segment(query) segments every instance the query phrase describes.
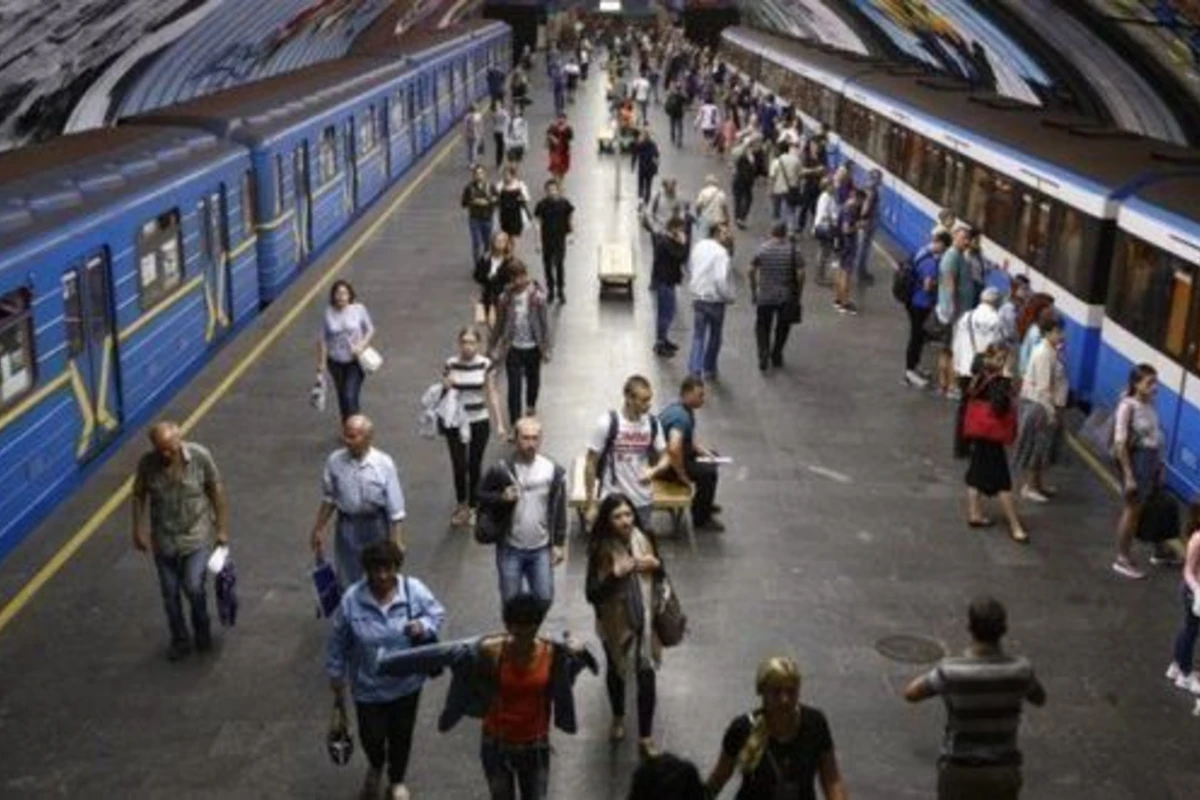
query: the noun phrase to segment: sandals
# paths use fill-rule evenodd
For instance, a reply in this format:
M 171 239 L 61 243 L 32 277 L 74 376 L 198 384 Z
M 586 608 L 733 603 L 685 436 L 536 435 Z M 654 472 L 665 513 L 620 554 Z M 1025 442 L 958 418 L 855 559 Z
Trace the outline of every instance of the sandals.
M 995 520 L 985 517 L 977 520 L 968 519 L 967 523 L 969 527 L 977 529 L 984 529 L 993 527 L 995 524 Z
M 1027 532 L 1022 529 L 1015 531 L 1010 531 L 1010 538 L 1015 542 L 1019 544 L 1026 545 L 1030 544 L 1031 540 Z

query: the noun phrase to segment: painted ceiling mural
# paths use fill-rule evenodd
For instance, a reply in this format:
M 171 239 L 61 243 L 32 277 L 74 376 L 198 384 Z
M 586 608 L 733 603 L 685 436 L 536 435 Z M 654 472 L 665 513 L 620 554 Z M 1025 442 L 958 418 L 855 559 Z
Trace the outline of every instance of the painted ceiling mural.
M 743 11 L 743 16 L 748 23 L 798 38 L 823 42 L 844 50 L 865 54 L 870 51 L 859 36 L 849 24 L 822 0 L 758 0 L 753 3 L 747 3 Z
M 1118 25 L 1138 43 L 1177 77 L 1182 85 L 1190 90 L 1194 96 L 1200 97 L 1200 0 L 1087 0 L 1113 23 Z
M 100 126 L 122 114 L 133 113 L 344 55 L 356 37 L 395 0 L 98 0 L 0 0 L 0 151 L 68 132 Z M 397 0 L 411 5 L 414 16 L 454 4 L 448 0 Z
M 1040 64 L 1016 42 L 966 0 L 852 0 L 854 6 L 884 33 L 901 50 L 911 57 L 947 73 L 957 75 L 1010 97 L 1040 105 L 1042 93 L 1052 89 L 1053 81 Z

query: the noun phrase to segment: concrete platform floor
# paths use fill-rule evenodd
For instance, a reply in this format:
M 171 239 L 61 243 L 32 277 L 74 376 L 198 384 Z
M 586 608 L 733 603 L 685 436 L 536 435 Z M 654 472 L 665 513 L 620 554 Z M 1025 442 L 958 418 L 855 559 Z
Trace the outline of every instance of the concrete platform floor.
M 753 356 L 752 313 L 744 299 L 730 313 L 720 381 L 701 415 L 701 434 L 735 459 L 719 488 L 729 532 L 666 544 L 666 556 L 693 624 L 686 645 L 668 653 L 660 677 L 657 735 L 663 746 L 711 767 L 727 722 L 752 707 L 754 666 L 766 654 L 793 653 L 804 667 L 804 698 L 827 711 L 852 798 L 931 798 L 943 713 L 936 702 L 912 709 L 898 697 L 904 681 L 922 667 L 888 661 L 873 646 L 882 637 L 904 633 L 933 638 L 953 650 L 965 645 L 964 606 L 971 593 L 993 591 L 1010 605 L 1010 649 L 1032 656 L 1049 691 L 1049 706 L 1026 715 L 1027 798 L 1108 800 L 1200 797 L 1200 720 L 1190 717 L 1191 702 L 1162 679 L 1178 614 L 1174 569 L 1131 584 L 1109 573 L 1115 502 L 1083 466 L 1074 462 L 1055 473 L 1062 494 L 1052 505 L 1026 509 L 1034 544 L 1022 549 L 999 532 L 973 532 L 962 523 L 962 465 L 950 459 L 950 406 L 900 384 L 905 320 L 880 282 L 859 319 L 835 315 L 823 290 L 810 286 L 804 325 L 793 333 L 785 369 L 761 376 Z M 340 798 L 354 796 L 364 761 L 334 768 L 323 752 L 329 697 L 321 666 L 327 623 L 314 619 L 306 538 L 316 508 L 321 460 L 337 442 L 334 416 L 318 417 L 306 404 L 323 291 L 314 269 L 178 398 L 170 413 L 182 419 L 214 392 L 266 335 L 271 344 L 202 417 L 193 438 L 212 447 L 229 491 L 243 614 L 237 628 L 221 632 L 216 653 L 172 666 L 164 660 L 165 632 L 152 565 L 129 548 L 127 511 L 118 508 L 0 635 L 0 797 Z M 387 366 L 365 384 L 365 407 L 378 423 L 378 444 L 400 463 L 409 503 L 410 566 L 449 607 L 448 638 L 495 628 L 498 602 L 492 553 L 446 527 L 453 500 L 444 445 L 415 435 L 417 399 L 453 348 L 456 330 L 471 319 L 469 240 L 457 198 L 466 175 L 462 143 L 450 141 L 404 203 L 369 236 L 344 271 L 374 313 Z M 661 403 L 673 396 L 685 362 L 653 357 L 646 258 L 633 301 L 597 301 L 593 272 L 598 243 L 636 235 L 633 175 L 593 148 L 603 111 L 602 86 L 593 78 L 570 111 L 579 138 L 566 192 L 578 207 L 578 235 L 569 255 L 568 304 L 558 314 L 558 351 L 545 373 L 543 410 L 548 452 L 566 464 L 579 451 L 596 416 L 618 402 L 622 379 L 635 371 L 651 376 Z M 585 677 L 578 686 L 583 731 L 575 737 L 556 735 L 551 797 L 582 800 L 623 797 L 635 760 L 634 742 L 610 748 L 603 681 Z M 413 797 L 449 800 L 484 797 L 475 723 L 439 736 L 434 725 L 446 686 L 443 680 L 424 692 L 410 777 Z M 0 568 L 0 595 L 6 602 L 116 491 L 144 446 L 139 435 Z M 582 596 L 583 555 L 576 546 L 557 578 L 557 599 L 546 628 L 591 635 L 591 613 Z M 694 194 L 705 173 L 722 171 L 715 159 L 665 144 L 663 172 Z M 760 196 L 750 232 L 738 235 L 739 266 L 768 227 Z M 539 82 L 530 121 L 536 144 L 549 118 L 549 96 Z M 278 338 L 268 332 L 316 285 L 316 297 Z M 535 193 L 544 175 L 544 155 L 536 145 L 524 173 Z M 666 143 L 666 119 L 656 110 L 654 128 Z M 675 335 L 687 341 L 686 312 Z M 531 241 L 521 249 L 536 264 Z

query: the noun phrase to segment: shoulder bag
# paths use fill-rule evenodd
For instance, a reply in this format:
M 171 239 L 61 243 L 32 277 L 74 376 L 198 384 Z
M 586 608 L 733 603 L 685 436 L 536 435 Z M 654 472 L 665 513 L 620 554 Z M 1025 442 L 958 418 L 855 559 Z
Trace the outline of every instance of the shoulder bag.
M 673 584 L 665 572 L 653 581 L 653 607 L 652 622 L 655 633 L 664 647 L 668 648 L 680 645 L 686 633 L 688 619 L 682 608 Z
M 383 358 L 379 352 L 373 347 L 367 347 L 357 355 L 357 360 L 359 365 L 365 373 L 372 374 L 378 371 L 383 363 Z
M 963 424 L 963 438 L 993 442 L 1003 445 L 1010 445 L 1015 441 L 1017 432 L 1017 417 L 1015 404 L 1010 404 L 1006 413 L 998 413 L 987 393 L 994 379 L 986 382 L 968 399 Z

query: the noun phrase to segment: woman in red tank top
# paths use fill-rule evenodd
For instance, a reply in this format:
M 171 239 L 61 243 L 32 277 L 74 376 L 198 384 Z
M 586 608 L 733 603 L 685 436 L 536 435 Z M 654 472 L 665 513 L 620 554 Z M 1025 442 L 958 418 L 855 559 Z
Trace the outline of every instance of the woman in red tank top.
M 482 726 L 481 758 L 492 800 L 516 800 L 518 788 L 520 800 L 543 800 L 547 797 L 549 766 L 549 731 L 551 716 L 551 682 L 554 653 L 552 644 L 537 635 L 546 612 L 544 604 L 531 594 L 518 594 L 504 604 L 503 615 L 507 634 L 490 638 L 481 643 L 485 666 L 495 677 L 495 694 Z

